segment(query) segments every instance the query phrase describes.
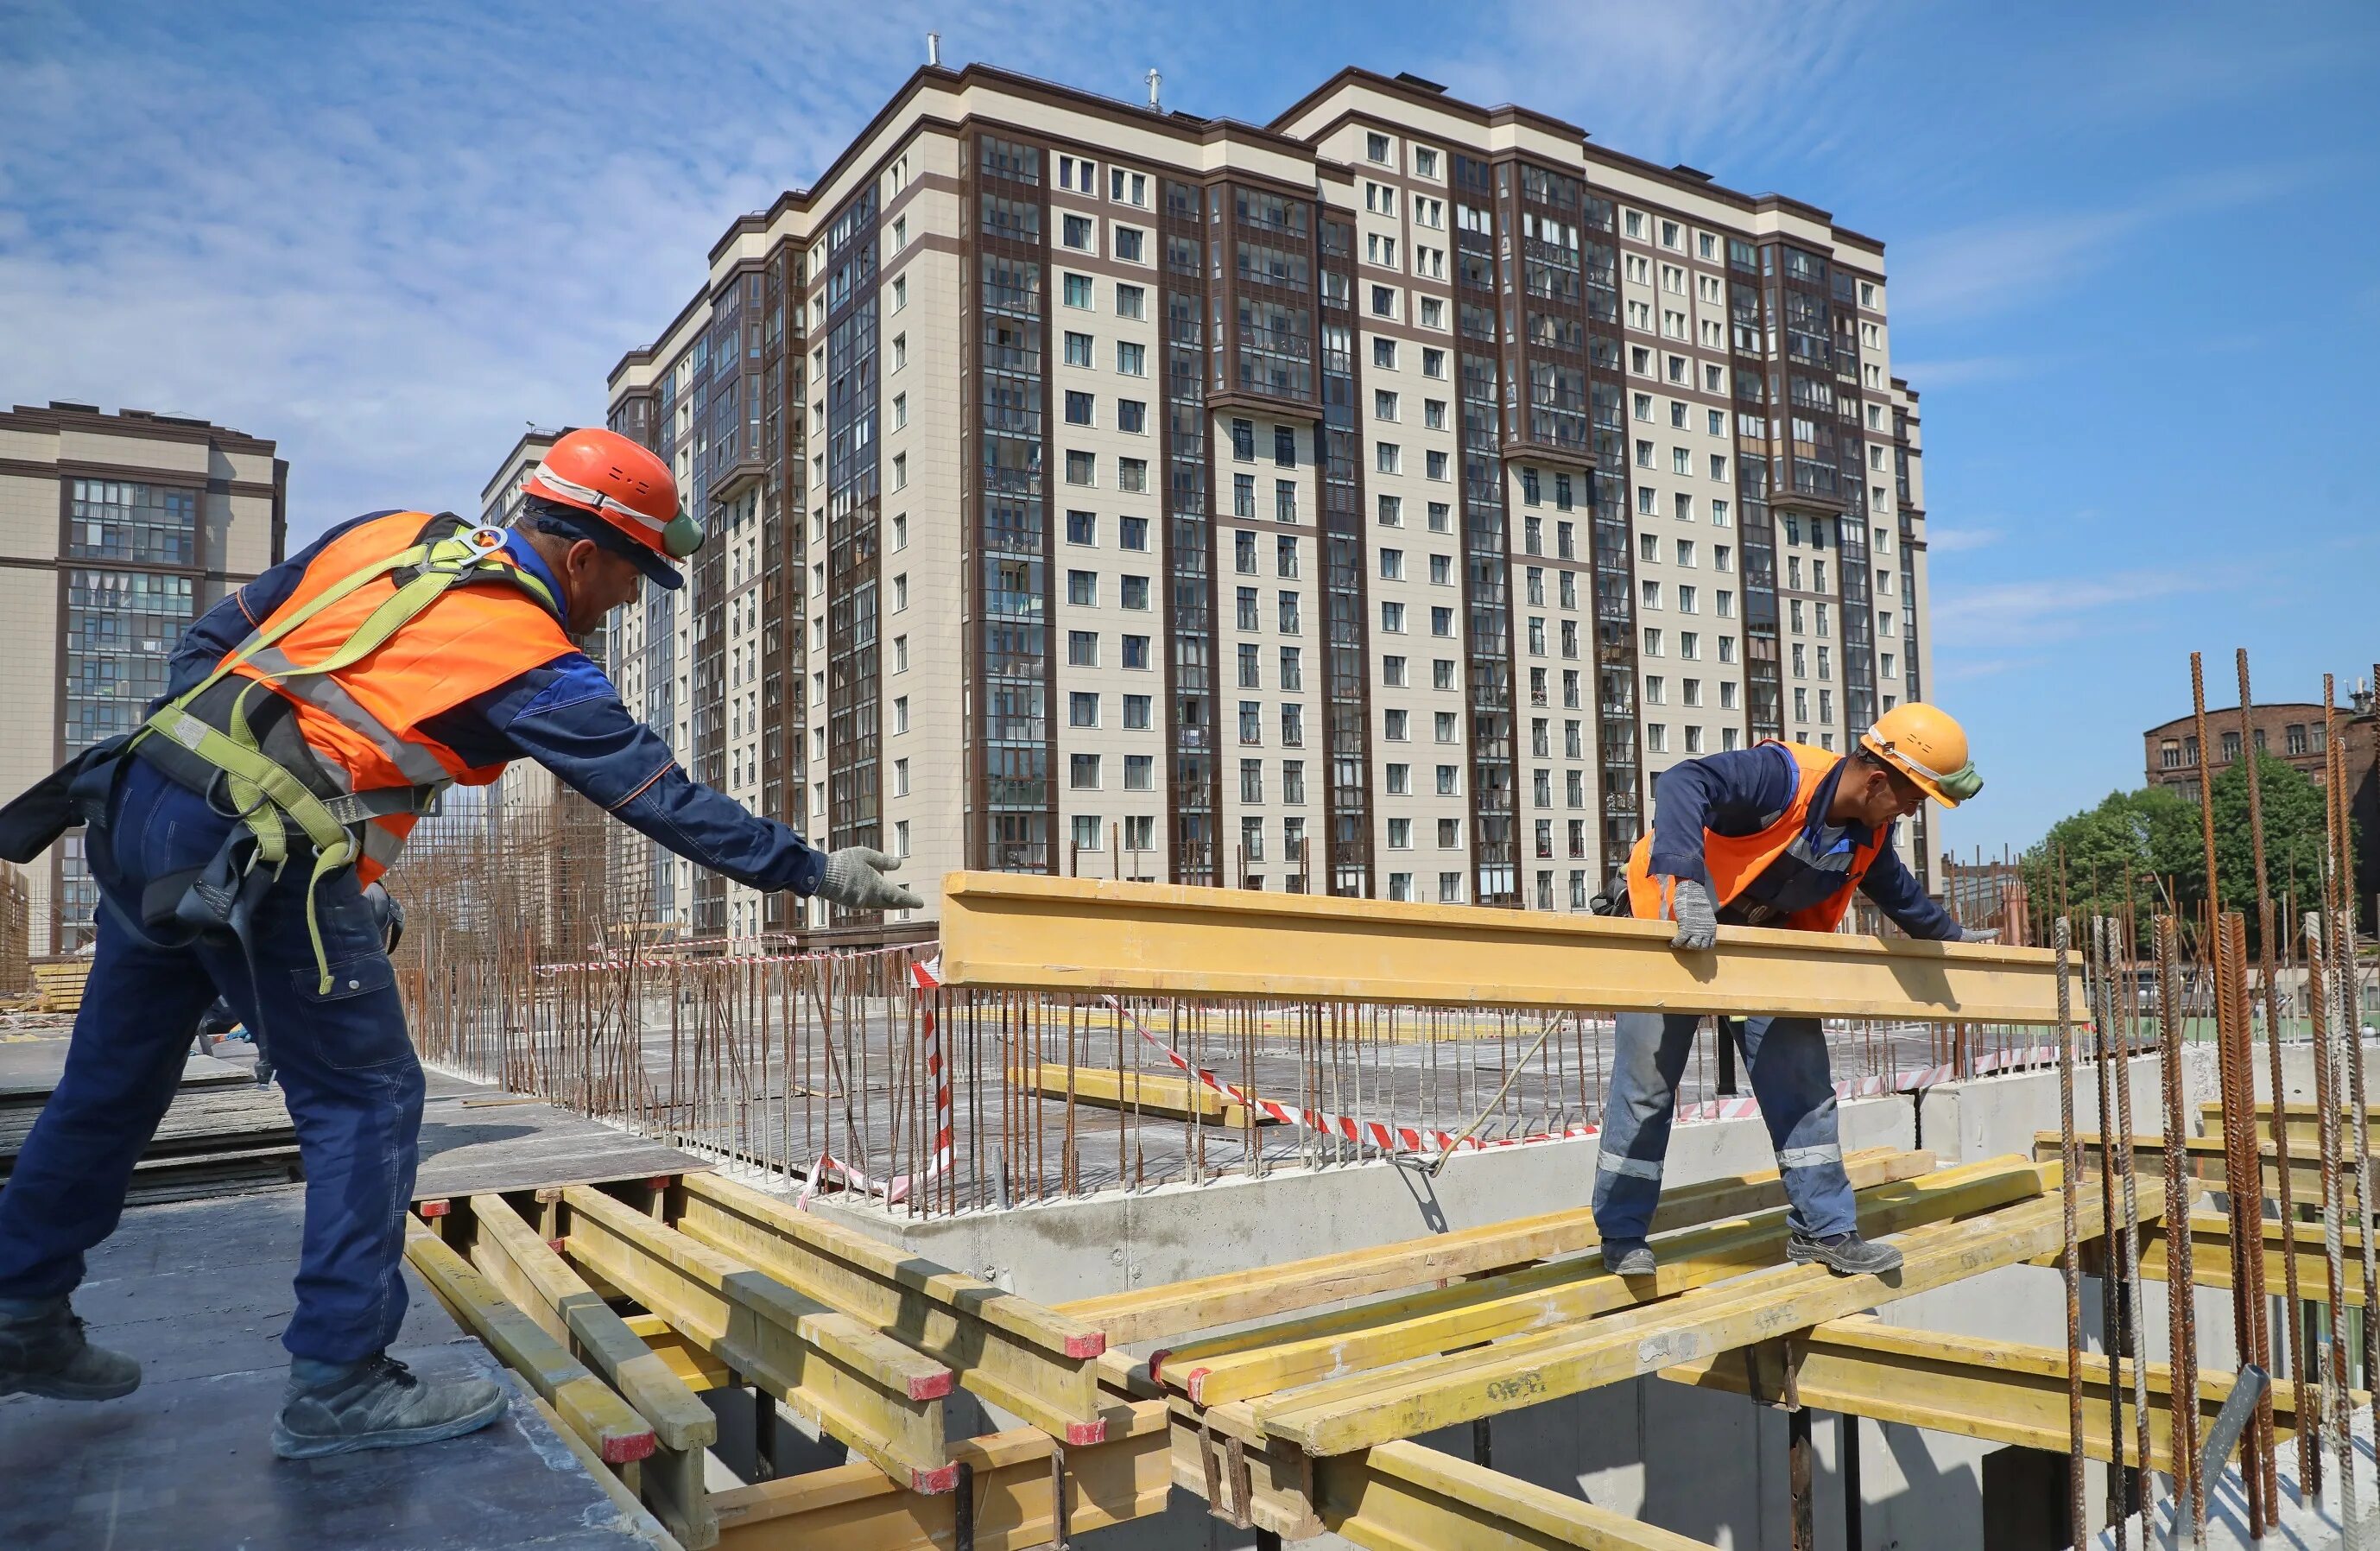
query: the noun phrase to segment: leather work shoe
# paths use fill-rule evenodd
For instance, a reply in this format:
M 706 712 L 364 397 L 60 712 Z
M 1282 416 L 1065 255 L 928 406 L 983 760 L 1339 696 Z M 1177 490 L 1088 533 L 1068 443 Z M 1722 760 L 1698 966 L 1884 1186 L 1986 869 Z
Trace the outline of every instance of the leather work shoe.
M 1633 1242 L 1606 1242 L 1601 1247 L 1601 1257 L 1607 1269 L 1621 1277 L 1648 1277 L 1655 1274 L 1657 1267 L 1656 1258 L 1648 1244 L 1640 1241 Z
M 273 1451 L 283 1459 L 306 1459 L 364 1449 L 402 1448 L 459 1436 L 487 1425 L 504 1412 L 508 1397 L 501 1384 L 471 1375 L 428 1382 L 412 1375 L 406 1363 L 382 1354 L 355 1364 L 340 1365 L 297 1360 L 272 1435 Z
M 76 1400 L 103 1400 L 125 1396 L 140 1387 L 141 1367 L 134 1358 L 90 1344 L 84 1337 L 84 1322 L 71 1312 L 69 1298 L 64 1294 L 49 1300 L 0 1301 L 0 1396 L 21 1392 L 55 1399 Z
M 1795 1231 L 1790 1234 L 1786 1255 L 1791 1264 L 1820 1264 L 1841 1275 L 1880 1274 L 1900 1268 L 1904 1261 L 1900 1250 L 1888 1244 L 1864 1240 L 1854 1231 L 1838 1234 L 1821 1239 Z

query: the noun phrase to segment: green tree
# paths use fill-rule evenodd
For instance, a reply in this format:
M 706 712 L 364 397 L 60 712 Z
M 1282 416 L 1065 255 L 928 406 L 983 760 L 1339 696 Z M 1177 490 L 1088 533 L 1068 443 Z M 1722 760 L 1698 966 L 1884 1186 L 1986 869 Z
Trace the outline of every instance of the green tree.
M 2023 857 L 2022 867 L 2038 920 L 2051 919 L 2062 896 L 2079 915 L 2118 915 L 2129 896 L 2142 912 L 2143 944 L 2149 915 L 2177 905 L 2192 918 L 2204 907 L 2205 887 L 2201 810 L 2168 787 L 2155 786 L 2137 791 L 2112 793 L 2098 805 L 2059 821 Z M 2268 890 L 2277 903 L 2292 897 L 2301 910 L 2318 897 L 2325 818 L 2322 791 L 2313 781 L 2271 754 L 2259 751 L 2255 762 L 2263 811 Z M 2256 890 L 2247 785 L 2249 762 L 2241 759 L 2220 771 L 2212 787 L 2220 904 L 2247 915 L 2254 950 Z

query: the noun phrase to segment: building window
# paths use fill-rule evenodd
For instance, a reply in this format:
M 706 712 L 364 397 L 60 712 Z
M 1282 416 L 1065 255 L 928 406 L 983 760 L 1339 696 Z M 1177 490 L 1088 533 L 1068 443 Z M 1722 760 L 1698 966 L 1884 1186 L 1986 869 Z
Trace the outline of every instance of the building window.
M 1088 427 L 1094 423 L 1094 395 L 1088 392 L 1067 391 L 1064 395 L 1063 412 L 1066 424 Z
M 1095 790 L 1100 786 L 1100 757 L 1098 754 L 1075 753 L 1070 756 L 1070 784 L 1074 790 Z M 1092 823 L 1096 829 L 1097 820 L 1093 818 Z
M 1095 667 L 1099 665 L 1098 633 L 1090 631 L 1069 631 L 1068 636 L 1068 661 L 1071 666 Z
M 1128 730 L 1148 730 L 1150 726 L 1152 697 L 1144 695 L 1124 695 L 1123 698 L 1123 727 Z M 1129 776 L 1129 761 L 1127 770 Z
M 1097 541 L 1097 516 L 1093 512 L 1070 510 L 1066 514 L 1067 542 L 1079 545 L 1095 545 Z
M 1128 791 L 1147 791 L 1153 789 L 1153 775 L 1154 757 L 1146 755 L 1127 755 L 1124 760 L 1124 789 Z
M 1088 451 L 1070 450 L 1066 453 L 1065 477 L 1069 485 L 1090 486 L 1096 483 L 1096 455 Z
M 1087 309 L 1094 306 L 1094 282 L 1089 275 L 1068 273 L 1063 276 L 1063 302 L 1066 307 Z
M 1096 728 L 1099 724 L 1099 697 L 1097 693 L 1076 691 L 1069 694 L 1069 725 L 1079 728 Z
M 1092 219 L 1087 216 L 1067 213 L 1062 219 L 1062 240 L 1065 247 L 1080 250 L 1089 250 L 1092 245 Z
M 1091 334 L 1069 331 L 1064 335 L 1064 361 L 1067 366 L 1088 369 L 1093 366 L 1093 342 Z

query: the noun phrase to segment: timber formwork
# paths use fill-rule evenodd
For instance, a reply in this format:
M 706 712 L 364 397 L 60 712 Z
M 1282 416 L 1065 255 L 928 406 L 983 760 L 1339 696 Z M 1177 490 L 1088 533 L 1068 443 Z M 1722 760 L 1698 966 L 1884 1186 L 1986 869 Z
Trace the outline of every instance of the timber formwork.
M 1672 1191 L 1656 1225 L 1659 1271 L 1624 1279 L 1602 1268 L 1588 1212 L 1560 1212 L 1269 1267 L 1044 1307 L 710 1173 L 429 1202 L 408 1242 L 415 1267 L 684 1545 L 883 1551 L 958 1545 L 1014 1550 L 1164 1511 L 1171 1487 L 1184 1487 L 1229 1522 L 1296 1539 L 1329 1531 L 1374 1548 L 1544 1545 L 1682 1548 L 1697 1543 L 1414 1443 L 1418 1436 L 1644 1375 L 2004 1442 L 2049 1447 L 2063 1427 L 2065 1353 L 1896 1328 L 1868 1314 L 1898 1299 L 2060 1251 L 2059 1165 L 2011 1157 L 1945 1169 L 1925 1153 L 1877 1149 L 1849 1158 L 1864 1231 L 1900 1245 L 1908 1262 L 1890 1277 L 1847 1278 L 1783 1263 L 1785 1196 L 1774 1172 L 1750 1173 Z M 704 1391 L 739 1391 L 850 1449 L 850 1462 L 770 1480 L 764 1444 L 756 1480 L 706 1491 L 703 1457 L 719 1436 Z M 953 1440 L 943 1401 L 958 1387 L 1018 1426 Z M 2172 1377 L 2159 1365 L 2148 1374 L 2161 1449 Z M 2229 1381 L 2202 1379 L 2201 1406 L 2211 1418 Z M 2275 1409 L 2286 1432 L 2296 1404 L 2283 1385 Z M 1157 1347 L 1135 1359 L 1109 1342 Z

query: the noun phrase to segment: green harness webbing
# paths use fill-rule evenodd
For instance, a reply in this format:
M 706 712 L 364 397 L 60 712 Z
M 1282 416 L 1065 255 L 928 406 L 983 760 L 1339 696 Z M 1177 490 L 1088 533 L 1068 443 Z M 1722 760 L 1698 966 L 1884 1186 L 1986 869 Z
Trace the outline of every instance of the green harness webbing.
M 270 864 L 277 876 L 289 855 L 288 819 L 311 841 L 317 854 L 306 892 L 306 924 L 320 975 L 319 994 L 329 994 L 333 983 L 316 911 L 316 891 L 324 878 L 356 859 L 359 842 L 298 777 L 263 753 L 245 714 L 248 697 L 261 685 L 301 676 L 320 676 L 346 668 L 373 652 L 448 589 L 468 581 L 492 576 L 519 585 L 558 617 L 561 612 L 549 588 L 524 569 L 505 564 L 460 538 L 420 543 L 364 567 L 325 589 L 268 630 L 259 629 L 226 657 L 202 683 L 152 714 L 127 746 L 155 733 L 222 771 L 230 798 L 258 843 L 249 865 Z M 318 662 L 258 673 L 234 701 L 225 730 L 218 730 L 191 714 L 189 708 L 203 692 L 327 609 L 377 578 L 408 569 L 417 572 L 371 612 L 346 641 Z

